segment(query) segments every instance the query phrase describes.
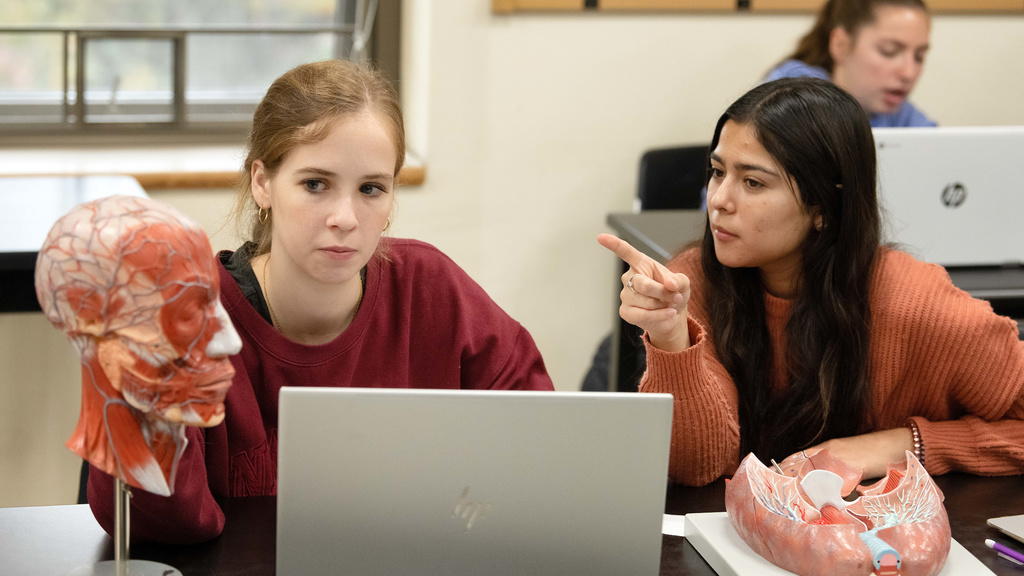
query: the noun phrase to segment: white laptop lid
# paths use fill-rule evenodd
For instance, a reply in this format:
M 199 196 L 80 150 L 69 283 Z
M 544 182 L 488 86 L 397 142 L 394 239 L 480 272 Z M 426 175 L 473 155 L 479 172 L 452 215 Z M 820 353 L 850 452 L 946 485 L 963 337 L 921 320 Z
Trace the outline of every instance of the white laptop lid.
M 670 395 L 619 393 L 454 391 L 288 387 L 280 395 L 278 462 L 277 574 L 446 575 L 514 574 L 519 575 L 656 575 L 659 571 L 673 401 Z
M 1024 514 L 1020 515 L 1016 515 L 993 518 L 987 520 L 988 525 L 992 526 L 1007 535 L 1023 543 L 1024 543 Z
M 1016 264 L 1024 261 L 1024 126 L 999 127 L 877 128 L 874 132 L 878 161 L 879 197 L 883 212 L 885 240 L 898 242 L 919 259 L 947 266 L 978 266 Z

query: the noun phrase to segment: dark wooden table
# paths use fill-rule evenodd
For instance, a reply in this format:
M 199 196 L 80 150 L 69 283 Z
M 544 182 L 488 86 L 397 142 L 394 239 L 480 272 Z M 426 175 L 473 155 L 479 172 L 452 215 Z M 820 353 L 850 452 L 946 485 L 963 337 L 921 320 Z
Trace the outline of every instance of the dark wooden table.
M 0 509 L 0 573 L 24 576 L 60 576 L 77 567 L 113 558 L 113 541 L 98 527 L 87 505 Z M 186 576 L 269 576 L 275 574 L 276 497 L 234 498 L 221 503 L 227 519 L 224 533 L 217 539 L 201 545 L 177 546 L 137 543 L 131 546 L 131 557 L 164 563 L 179 569 Z M 989 538 L 1020 549 L 1024 547 L 985 525 L 988 517 L 1024 513 L 1024 476 L 985 478 L 959 474 L 951 474 L 935 479 L 946 496 L 945 504 L 950 518 L 953 537 L 999 576 L 1024 575 L 1024 570 L 998 557 L 983 544 Z M 669 484 L 665 512 L 672 514 L 724 511 L 724 480 L 696 489 Z M 692 546 L 682 537 L 663 536 L 660 574 L 664 576 L 714 576 L 714 572 Z

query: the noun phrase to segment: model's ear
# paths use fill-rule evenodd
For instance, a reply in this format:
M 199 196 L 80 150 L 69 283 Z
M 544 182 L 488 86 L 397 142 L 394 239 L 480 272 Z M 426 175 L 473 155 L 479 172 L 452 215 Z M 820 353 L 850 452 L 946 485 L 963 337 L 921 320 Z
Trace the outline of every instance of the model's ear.
M 841 26 L 837 26 L 832 31 L 829 38 L 829 53 L 834 63 L 838 65 L 845 61 L 852 51 L 853 43 L 853 37 Z
M 269 210 L 271 207 L 271 196 L 269 192 L 269 177 L 262 160 L 253 160 L 251 167 L 251 186 L 254 199 L 257 205 L 261 208 Z

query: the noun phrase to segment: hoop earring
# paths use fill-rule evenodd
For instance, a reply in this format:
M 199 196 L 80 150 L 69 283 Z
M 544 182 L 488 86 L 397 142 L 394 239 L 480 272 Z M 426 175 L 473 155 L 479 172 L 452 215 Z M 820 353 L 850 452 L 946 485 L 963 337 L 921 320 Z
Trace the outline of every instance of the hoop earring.
M 269 210 L 259 207 L 258 210 L 258 220 L 260 224 L 265 224 L 269 218 Z
M 382 229 L 382 233 L 387 231 L 391 224 L 390 217 L 388 217 L 385 227 Z

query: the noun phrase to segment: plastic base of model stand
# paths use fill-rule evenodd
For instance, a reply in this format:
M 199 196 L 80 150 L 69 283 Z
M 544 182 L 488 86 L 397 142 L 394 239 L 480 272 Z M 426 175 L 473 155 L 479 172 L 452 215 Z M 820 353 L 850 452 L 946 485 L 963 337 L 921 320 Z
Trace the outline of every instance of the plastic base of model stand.
M 90 566 L 81 567 L 69 572 L 67 576 L 182 576 L 181 572 L 175 568 L 165 564 L 143 560 L 129 560 L 121 562 L 124 566 L 119 566 L 117 561 L 102 561 Z
M 92 565 L 78 567 L 70 572 L 65 576 L 183 576 L 181 572 L 174 567 L 161 563 L 143 560 L 129 560 L 129 553 L 129 516 L 131 492 L 129 485 L 119 478 L 115 478 L 115 508 L 114 553 L 115 559 L 111 561 L 102 561 Z

